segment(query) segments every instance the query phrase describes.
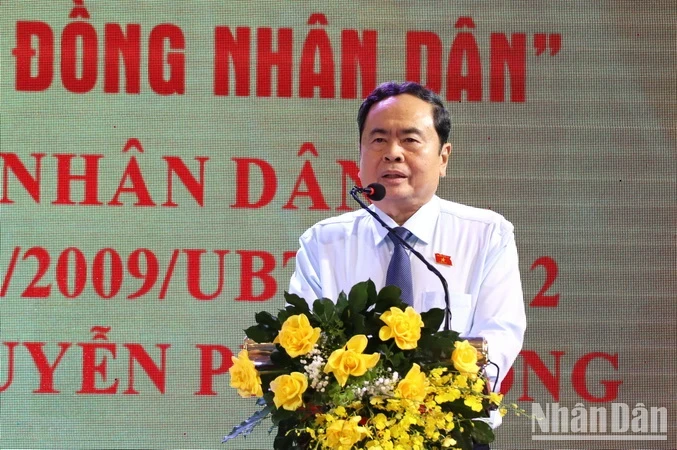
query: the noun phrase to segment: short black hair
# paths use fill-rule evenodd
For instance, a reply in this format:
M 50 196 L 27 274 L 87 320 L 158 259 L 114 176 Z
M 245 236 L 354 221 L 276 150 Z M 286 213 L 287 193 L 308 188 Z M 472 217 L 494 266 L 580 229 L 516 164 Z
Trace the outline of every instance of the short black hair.
M 403 94 L 407 94 L 412 95 L 432 105 L 434 126 L 440 140 L 441 146 L 448 142 L 451 129 L 451 117 L 449 112 L 444 105 L 440 97 L 433 91 L 415 82 L 407 82 L 399 83 L 391 81 L 383 83 L 368 95 L 361 105 L 358 111 L 357 119 L 359 130 L 359 137 L 360 143 L 368 113 L 373 105 L 387 98 Z

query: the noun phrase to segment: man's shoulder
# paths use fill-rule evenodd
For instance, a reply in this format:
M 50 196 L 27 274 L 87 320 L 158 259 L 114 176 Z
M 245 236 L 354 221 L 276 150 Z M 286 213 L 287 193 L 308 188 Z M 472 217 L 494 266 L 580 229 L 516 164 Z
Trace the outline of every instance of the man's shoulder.
M 471 223 L 480 226 L 497 227 L 504 231 L 513 231 L 513 225 L 502 215 L 494 211 L 487 209 L 475 207 L 442 199 L 440 199 L 440 216 L 447 219 L 454 219 Z
M 313 237 L 322 238 L 331 237 L 335 239 L 340 235 L 350 234 L 355 227 L 366 218 L 369 217 L 368 213 L 361 209 L 349 212 L 340 215 L 327 218 L 316 223 L 304 232 L 303 237 L 307 239 Z
M 330 226 L 334 224 L 339 224 L 352 223 L 369 214 L 362 209 L 352 211 L 348 212 L 336 216 L 332 216 L 324 219 L 316 223 L 313 227 L 321 227 Z

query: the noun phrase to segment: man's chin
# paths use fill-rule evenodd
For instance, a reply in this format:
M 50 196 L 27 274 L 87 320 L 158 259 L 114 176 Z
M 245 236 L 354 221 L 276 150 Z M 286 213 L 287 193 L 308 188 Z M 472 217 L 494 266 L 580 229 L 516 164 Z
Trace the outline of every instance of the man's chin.
M 406 210 L 410 209 L 412 204 L 416 203 L 414 198 L 412 196 L 393 190 L 390 191 L 386 190 L 386 195 L 383 200 L 375 203 L 380 209 L 385 210 Z
M 396 196 L 411 195 L 412 190 L 406 179 L 400 178 L 384 178 L 379 181 L 386 189 L 386 196 Z

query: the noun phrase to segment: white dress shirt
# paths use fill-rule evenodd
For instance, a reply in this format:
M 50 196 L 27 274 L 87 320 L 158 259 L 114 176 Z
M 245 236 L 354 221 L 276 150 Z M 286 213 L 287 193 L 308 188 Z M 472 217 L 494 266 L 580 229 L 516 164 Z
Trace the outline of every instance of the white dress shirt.
M 451 328 L 464 336 L 483 337 L 488 341 L 489 359 L 500 367 L 499 381 L 505 376 L 521 349 L 526 322 L 517 253 L 512 224 L 496 212 L 471 207 L 447 201 L 435 196 L 402 225 L 415 236 L 410 244 L 438 269 L 448 282 L 452 315 Z M 364 210 L 358 210 L 321 221 L 306 231 L 299 239 L 300 247 L 296 256 L 296 268 L 291 280 L 289 292 L 299 295 L 311 304 L 315 299 L 324 297 L 335 301 L 341 291 L 348 293 L 356 283 L 371 279 L 379 291 L 384 285 L 387 270 L 394 247 L 386 230 Z M 415 308 L 419 312 L 435 307 L 445 309 L 444 293 L 440 280 L 414 256 L 410 254 Z M 391 228 L 398 226 L 392 219 L 372 204 L 371 207 Z M 451 265 L 436 263 L 436 253 L 450 257 Z M 496 376 L 494 368 L 490 366 L 487 371 L 492 383 Z

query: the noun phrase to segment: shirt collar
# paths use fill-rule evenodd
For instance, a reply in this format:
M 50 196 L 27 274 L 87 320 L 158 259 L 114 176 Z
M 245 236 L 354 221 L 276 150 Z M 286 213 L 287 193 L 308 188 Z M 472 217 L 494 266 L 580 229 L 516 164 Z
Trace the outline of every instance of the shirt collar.
M 417 239 L 417 240 L 425 245 L 432 241 L 434 231 L 440 211 L 439 197 L 433 196 L 431 200 L 425 204 L 402 225 L 409 230 Z M 373 219 L 374 234 L 374 243 L 377 247 L 386 238 L 388 231 Z M 395 221 L 373 204 L 369 206 L 387 225 L 393 228 L 399 226 Z

